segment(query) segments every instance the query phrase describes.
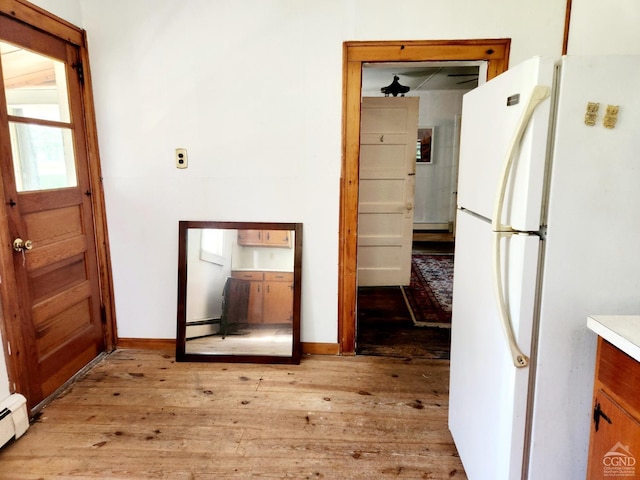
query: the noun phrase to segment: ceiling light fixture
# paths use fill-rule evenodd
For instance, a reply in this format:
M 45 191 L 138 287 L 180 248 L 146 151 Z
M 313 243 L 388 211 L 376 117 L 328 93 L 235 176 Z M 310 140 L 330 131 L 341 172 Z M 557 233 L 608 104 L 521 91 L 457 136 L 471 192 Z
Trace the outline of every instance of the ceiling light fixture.
M 410 90 L 410 87 L 401 85 L 398 80 L 400 80 L 398 76 L 394 74 L 393 78 L 393 82 L 389 85 L 381 88 L 381 92 L 385 94 L 385 97 L 392 95 L 395 97 L 397 97 L 399 93 L 403 98 L 405 94 Z

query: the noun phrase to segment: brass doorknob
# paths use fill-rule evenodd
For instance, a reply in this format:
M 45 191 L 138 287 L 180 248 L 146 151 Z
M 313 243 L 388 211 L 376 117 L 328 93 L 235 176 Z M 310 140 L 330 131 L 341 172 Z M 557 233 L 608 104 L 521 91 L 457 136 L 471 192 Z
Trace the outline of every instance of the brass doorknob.
M 21 252 L 25 250 L 31 250 L 33 247 L 33 242 L 30 240 L 23 241 L 21 238 L 16 238 L 13 242 L 13 249 L 17 252 Z

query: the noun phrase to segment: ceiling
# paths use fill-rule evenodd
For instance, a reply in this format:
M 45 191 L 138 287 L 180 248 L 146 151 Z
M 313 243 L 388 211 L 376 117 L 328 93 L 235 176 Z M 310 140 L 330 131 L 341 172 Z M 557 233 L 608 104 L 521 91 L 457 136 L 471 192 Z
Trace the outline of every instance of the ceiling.
M 393 76 L 397 74 L 401 85 L 410 87 L 410 91 L 451 90 L 469 90 L 475 88 L 478 84 L 478 75 L 482 62 L 406 62 L 402 63 L 363 63 L 363 80 L 362 90 L 370 92 L 375 91 L 380 93 L 380 88 L 387 86 L 393 81 Z

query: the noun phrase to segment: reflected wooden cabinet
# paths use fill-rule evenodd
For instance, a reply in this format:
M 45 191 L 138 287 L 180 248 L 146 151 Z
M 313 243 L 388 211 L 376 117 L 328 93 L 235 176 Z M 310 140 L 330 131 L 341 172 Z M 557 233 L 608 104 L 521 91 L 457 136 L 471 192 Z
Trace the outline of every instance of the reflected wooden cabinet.
M 238 244 L 242 246 L 260 246 L 283 247 L 291 248 L 292 246 L 290 232 L 285 230 L 238 230 Z
M 624 477 L 629 478 L 640 478 L 640 363 L 599 336 L 595 379 L 587 480 Z
M 293 319 L 293 272 L 236 271 L 232 271 L 232 277 L 250 281 L 250 287 L 248 317 L 248 322 L 255 324 L 291 324 Z
M 293 315 L 293 274 L 289 272 L 265 272 L 264 290 L 263 299 L 263 323 L 291 323 Z
M 260 271 L 232 271 L 232 277 L 249 281 L 250 283 L 250 289 L 247 322 L 254 324 L 262 323 L 263 299 L 263 287 L 264 273 Z

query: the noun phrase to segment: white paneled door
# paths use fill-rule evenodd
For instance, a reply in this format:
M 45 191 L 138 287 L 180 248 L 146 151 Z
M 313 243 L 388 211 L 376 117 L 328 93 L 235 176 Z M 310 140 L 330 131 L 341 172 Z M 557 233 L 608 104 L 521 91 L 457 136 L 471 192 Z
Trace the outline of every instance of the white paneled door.
M 358 269 L 358 286 L 386 286 L 409 285 L 410 276 L 415 184 L 415 168 L 419 97 L 368 97 L 362 99 L 359 186 L 358 235 L 357 265 Z

